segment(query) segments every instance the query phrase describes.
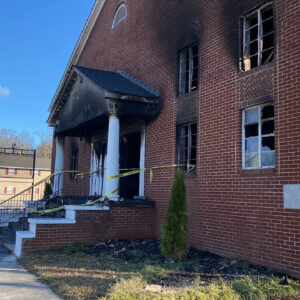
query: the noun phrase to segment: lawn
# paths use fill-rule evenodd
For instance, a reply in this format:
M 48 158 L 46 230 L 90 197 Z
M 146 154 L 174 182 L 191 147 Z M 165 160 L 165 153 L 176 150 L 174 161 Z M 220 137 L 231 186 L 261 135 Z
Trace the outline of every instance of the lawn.
M 278 300 L 293 300 L 300 299 L 300 283 L 272 270 L 254 266 L 238 260 L 229 260 L 190 248 L 187 259 L 177 260 L 168 260 L 160 256 L 159 245 L 158 241 L 152 240 L 145 241 L 109 241 L 105 243 L 88 245 L 76 244 L 66 247 L 58 247 L 24 256 L 19 260 L 28 270 L 35 274 L 43 281 L 50 285 L 52 289 L 64 299 L 70 299 L 133 300 L 146 300 L 150 299 L 161 300 L 183 300 L 187 299 L 200 300 Z

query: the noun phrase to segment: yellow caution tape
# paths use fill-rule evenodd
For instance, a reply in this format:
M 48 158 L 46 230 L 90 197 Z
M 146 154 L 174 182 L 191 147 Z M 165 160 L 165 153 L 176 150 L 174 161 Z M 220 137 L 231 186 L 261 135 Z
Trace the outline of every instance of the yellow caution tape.
M 29 211 L 34 213 L 45 214 L 46 214 L 58 211 L 64 209 L 65 209 L 65 205 L 58 207 L 57 208 L 41 210 L 37 210 L 30 208 L 25 208 Z M 118 191 L 118 189 L 114 189 L 114 190 L 99 198 L 91 202 L 79 205 L 77 206 L 90 206 L 105 199 L 114 194 Z

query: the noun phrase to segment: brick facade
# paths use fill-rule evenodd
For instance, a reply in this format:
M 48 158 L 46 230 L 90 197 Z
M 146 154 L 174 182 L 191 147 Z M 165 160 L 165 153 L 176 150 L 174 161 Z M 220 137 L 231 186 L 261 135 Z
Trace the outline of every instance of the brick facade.
M 121 1 L 111 0 L 106 2 L 80 57 L 78 65 L 109 71 L 123 70 L 160 91 L 160 116 L 146 127 L 146 167 L 176 163 L 176 124 L 197 121 L 198 128 L 197 145 L 197 168 L 195 174 L 186 174 L 190 245 L 228 257 L 234 257 L 277 269 L 300 277 L 300 210 L 283 209 L 283 184 L 300 184 L 300 124 L 299 120 L 300 104 L 300 63 L 298 57 L 300 53 L 300 40 L 298 34 L 300 30 L 300 6 L 297 0 L 274 0 L 275 44 L 275 56 L 272 62 L 245 72 L 239 71 L 239 61 L 241 49 L 241 16 L 264 1 L 228 0 L 199 1 L 193 0 L 163 2 L 165 1 L 127 0 L 128 15 L 125 21 L 111 29 L 114 14 Z M 242 108 L 270 101 L 274 101 L 275 113 L 275 142 L 276 160 L 274 169 L 242 170 Z M 199 46 L 199 82 L 197 90 L 186 96 L 178 96 L 178 51 L 196 41 Z M 156 202 L 156 236 L 158 237 L 168 201 L 175 170 L 171 169 L 155 170 L 152 185 L 145 174 L 145 195 Z M 82 170 L 89 170 L 89 143 L 82 142 L 79 150 L 85 154 L 80 163 Z M 70 167 L 66 153 L 65 158 L 66 169 Z
M 76 224 L 61 224 L 43 225 L 41 224 L 37 225 L 36 234 L 36 238 L 26 240 L 23 244 L 23 253 L 28 253 L 34 251 L 47 249 L 52 246 L 57 246 L 68 245 L 77 242 L 87 243 L 98 242 L 103 242 L 110 239 L 135 239 L 154 238 L 155 234 L 153 224 L 155 224 L 154 217 L 154 207 L 114 207 L 107 211 L 76 211 Z

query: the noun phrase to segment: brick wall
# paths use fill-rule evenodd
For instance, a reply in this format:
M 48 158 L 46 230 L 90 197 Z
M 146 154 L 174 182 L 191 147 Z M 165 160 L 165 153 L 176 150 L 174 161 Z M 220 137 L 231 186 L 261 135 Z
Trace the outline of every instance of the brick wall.
M 36 238 L 25 240 L 23 247 L 23 253 L 28 253 L 34 251 L 46 249 L 52 246 L 57 246 L 68 245 L 77 242 L 87 243 L 98 242 L 102 242 L 111 239 L 141 239 L 154 238 L 155 234 L 154 225 L 154 207 L 114 207 L 107 211 L 76 211 L 76 224 L 62 224 L 42 225 L 38 224 L 36 228 Z
M 66 137 L 64 143 L 64 170 L 71 170 L 71 163 L 72 151 L 78 150 L 78 170 L 80 173 L 89 172 L 90 170 L 91 148 L 91 143 L 86 139 L 82 138 Z M 71 173 L 65 173 L 63 179 L 65 191 L 68 195 L 83 195 L 81 194 L 88 195 L 89 193 L 89 185 L 90 183 L 88 175 L 82 180 L 79 176 L 77 180 L 71 178 Z
M 198 126 L 197 153 L 197 173 L 186 176 L 190 245 L 229 257 L 244 259 L 300 276 L 300 211 L 283 209 L 283 184 L 300 184 L 300 124 L 299 120 L 300 102 L 300 62 L 298 58 L 300 53 L 300 41 L 298 33 L 300 29 L 300 7 L 297 0 L 274 0 L 276 42 L 274 62 L 243 73 L 238 69 L 241 47 L 241 20 L 240 16 L 265 1 L 227 0 L 200 1 L 196 0 L 168 1 L 128 0 L 128 18 L 112 30 L 111 25 L 119 0 L 106 1 L 78 63 L 83 66 L 113 71 L 121 69 L 160 91 L 159 99 L 161 110 L 159 117 L 146 127 L 146 167 L 169 164 L 176 162 L 176 122 L 185 122 L 196 117 Z M 273 99 L 275 108 L 276 164 L 273 170 L 242 170 L 242 141 L 241 108 L 261 103 Z M 198 40 L 199 48 L 199 85 L 197 90 L 187 97 L 177 96 L 178 50 Z M 155 170 L 153 184 L 149 183 L 148 173 L 145 179 L 145 194 L 156 202 L 156 233 L 157 237 L 163 220 L 174 175 L 174 169 Z

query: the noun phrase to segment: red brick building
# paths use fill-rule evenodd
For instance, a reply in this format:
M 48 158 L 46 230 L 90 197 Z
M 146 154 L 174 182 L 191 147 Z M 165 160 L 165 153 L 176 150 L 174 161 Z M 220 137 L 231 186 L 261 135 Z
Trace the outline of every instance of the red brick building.
M 153 225 L 155 236 L 159 237 L 174 175 L 175 169 L 155 169 L 153 183 L 149 183 L 148 173 L 117 180 L 105 181 L 105 177 L 118 173 L 120 168 L 150 167 L 177 163 L 184 165 L 188 207 L 190 245 L 224 256 L 238 258 L 300 276 L 300 59 L 300 6 L 297 0 L 252 1 L 240 0 L 184 1 L 98 0 L 79 39 L 50 107 L 49 125 L 54 127 L 55 137 L 52 168 L 85 171 L 105 170 L 86 186 L 86 194 L 102 195 L 117 188 L 111 199 L 146 197 L 155 202 Z M 76 183 L 70 174 L 65 174 L 60 187 Z

